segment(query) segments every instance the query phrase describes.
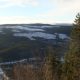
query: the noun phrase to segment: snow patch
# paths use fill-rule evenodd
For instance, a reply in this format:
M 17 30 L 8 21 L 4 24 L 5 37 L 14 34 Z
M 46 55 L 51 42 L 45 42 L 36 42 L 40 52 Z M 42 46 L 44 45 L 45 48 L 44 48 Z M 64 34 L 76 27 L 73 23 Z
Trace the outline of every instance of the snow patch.
M 6 26 L 6 28 L 17 29 L 21 30 L 34 31 L 45 31 L 42 29 L 35 28 L 35 30 L 32 26 L 32 28 L 28 27 L 18 26 Z
M 59 34 L 59 38 L 62 39 L 69 39 L 69 37 L 65 34 Z
M 0 33 L 4 32 L 0 30 Z
M 12 32 L 20 32 L 20 30 L 14 29 L 12 29 Z
M 56 39 L 56 34 L 52 34 L 40 32 L 31 32 L 29 33 L 15 33 L 13 34 L 14 36 L 25 37 L 29 38 L 31 40 L 35 40 L 35 36 L 36 37 L 47 39 Z M 69 37 L 65 34 L 57 34 L 59 35 L 59 39 L 69 39 Z
M 32 33 L 15 33 L 14 36 L 18 36 L 25 37 L 29 38 L 31 40 L 35 40 L 34 36 L 35 37 L 38 37 L 46 39 L 55 39 L 56 36 L 52 34 L 45 33 L 41 32 L 34 32 Z

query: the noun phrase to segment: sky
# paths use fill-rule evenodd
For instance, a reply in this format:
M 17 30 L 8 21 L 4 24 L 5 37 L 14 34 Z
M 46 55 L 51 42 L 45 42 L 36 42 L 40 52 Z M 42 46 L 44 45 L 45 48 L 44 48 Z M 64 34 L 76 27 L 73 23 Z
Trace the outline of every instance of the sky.
M 80 0 L 0 0 L 0 24 L 9 24 L 24 23 L 52 23 L 50 24 L 59 23 L 73 23 L 73 22 L 75 18 L 76 14 L 80 12 Z

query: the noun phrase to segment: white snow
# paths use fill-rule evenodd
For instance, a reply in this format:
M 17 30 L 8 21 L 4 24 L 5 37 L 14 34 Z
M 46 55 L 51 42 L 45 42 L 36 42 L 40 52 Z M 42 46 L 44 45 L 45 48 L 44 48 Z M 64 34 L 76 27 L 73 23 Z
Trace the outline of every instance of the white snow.
M 55 27 L 59 27 L 61 26 L 54 25 L 52 26 L 41 26 L 41 28 L 50 28 Z
M 14 29 L 12 29 L 12 32 L 20 32 L 20 30 Z
M 41 32 L 32 32 L 28 33 L 15 33 L 13 34 L 14 36 L 25 37 L 29 38 L 31 40 L 35 40 L 35 37 L 38 37 L 46 39 L 56 39 L 56 35 L 54 34 L 45 33 Z M 69 39 L 69 37 L 65 34 L 59 34 L 59 38 L 62 39 L 67 39 L 65 38 Z
M 0 66 L 0 76 L 3 75 L 4 72 L 3 71 Z
M 0 30 L 0 33 L 4 32 Z
M 3 31 L 1 27 L 0 28 L 0 33 L 4 32 Z
M 52 34 L 45 33 L 41 32 L 35 32 L 31 33 L 15 33 L 14 36 L 19 36 L 26 37 L 32 40 L 36 40 L 35 39 L 34 37 L 38 37 L 46 39 L 55 39 L 56 36 Z
M 69 39 L 69 37 L 65 34 L 59 34 L 59 38 L 62 39 L 67 39 L 65 38 Z
M 31 27 L 33 28 L 28 27 L 18 26 L 8 26 L 4 28 L 6 28 L 17 29 L 21 30 L 34 31 L 45 31 L 42 29 L 35 28 Z
M 2 29 L 3 31 L 3 28 L 7 28 L 11 29 L 14 33 L 12 34 L 15 36 L 26 37 L 30 39 L 31 40 L 35 40 L 35 38 L 40 37 L 38 38 L 51 39 L 56 39 L 56 34 L 55 33 L 53 34 L 43 32 L 45 31 L 44 28 L 56 27 L 60 27 L 55 25 L 53 26 L 29 26 L 27 25 L 26 27 L 20 26 L 10 26 L 0 27 L 0 33 L 3 33 Z M 56 33 L 58 34 L 60 39 L 70 39 L 66 34 Z M 22 32 L 25 31 L 25 33 Z

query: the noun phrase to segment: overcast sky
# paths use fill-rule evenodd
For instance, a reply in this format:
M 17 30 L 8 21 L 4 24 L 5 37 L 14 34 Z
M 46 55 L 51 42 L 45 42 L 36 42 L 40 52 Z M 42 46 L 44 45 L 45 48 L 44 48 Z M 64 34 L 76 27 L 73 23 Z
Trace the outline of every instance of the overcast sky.
M 0 24 L 13 23 L 53 23 L 51 24 L 58 23 L 71 23 L 73 22 L 75 17 L 78 12 L 80 12 L 80 0 L 0 0 Z

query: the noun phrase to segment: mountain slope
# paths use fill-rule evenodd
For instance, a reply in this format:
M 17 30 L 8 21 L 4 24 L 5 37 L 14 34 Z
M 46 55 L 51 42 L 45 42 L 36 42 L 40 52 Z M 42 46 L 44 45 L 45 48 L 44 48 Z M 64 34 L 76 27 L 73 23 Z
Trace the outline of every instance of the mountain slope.
M 0 25 L 0 59 L 1 57 L 2 61 L 6 61 L 17 60 L 31 57 L 36 56 L 41 56 L 41 57 L 45 56 L 45 53 L 46 47 L 51 46 L 54 48 L 59 49 L 57 50 L 61 50 L 60 51 L 56 53 L 56 56 L 60 57 L 63 56 L 65 51 L 67 47 L 67 45 L 70 39 L 70 34 L 72 27 L 72 25 L 58 25 L 42 24 L 8 24 L 6 25 Z

